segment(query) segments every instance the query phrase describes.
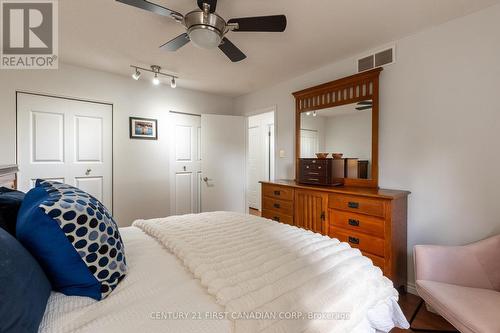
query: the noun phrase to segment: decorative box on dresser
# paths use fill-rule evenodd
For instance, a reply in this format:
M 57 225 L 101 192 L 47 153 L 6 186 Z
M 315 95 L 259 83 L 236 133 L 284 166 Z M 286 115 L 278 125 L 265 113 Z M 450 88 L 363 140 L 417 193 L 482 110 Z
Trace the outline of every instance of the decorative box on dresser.
M 299 184 L 291 180 L 270 182 L 262 182 L 262 216 L 283 223 L 292 225 L 336 238 L 343 242 L 349 243 L 352 247 L 359 248 L 363 254 L 372 260 L 375 265 L 381 268 L 385 276 L 391 279 L 397 288 L 405 288 L 407 277 L 407 199 L 409 192 L 405 191 L 355 187 L 327 187 Z

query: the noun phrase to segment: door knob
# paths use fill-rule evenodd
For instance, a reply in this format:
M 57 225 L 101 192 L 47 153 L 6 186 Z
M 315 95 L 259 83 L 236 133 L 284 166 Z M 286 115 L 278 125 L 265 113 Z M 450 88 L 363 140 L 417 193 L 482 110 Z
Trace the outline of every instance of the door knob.
M 204 177 L 203 180 L 204 182 L 208 182 L 209 178 L 208 180 L 208 177 Z
M 90 174 L 92 170 L 90 168 L 86 170 L 85 175 L 88 175 L 86 176 L 90 175 Z

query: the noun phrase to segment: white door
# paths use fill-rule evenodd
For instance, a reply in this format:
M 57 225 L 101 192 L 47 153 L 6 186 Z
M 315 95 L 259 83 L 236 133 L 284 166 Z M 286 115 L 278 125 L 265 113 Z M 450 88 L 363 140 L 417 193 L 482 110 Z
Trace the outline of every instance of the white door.
M 301 158 L 315 158 L 318 151 L 319 153 L 319 145 L 318 132 L 315 130 L 310 130 L 300 129 L 300 142 Z
M 171 215 L 180 215 L 201 212 L 200 188 L 201 184 L 201 153 L 200 149 L 201 131 L 201 117 L 186 114 L 170 113 L 172 127 L 171 128 L 172 141 L 171 150 L 170 176 Z
M 237 116 L 202 115 L 201 120 L 201 129 L 202 137 L 201 141 L 202 151 L 202 176 L 203 180 L 201 188 L 202 192 L 201 200 L 203 212 L 216 211 L 223 211 L 246 212 L 246 200 L 245 187 L 246 179 L 245 166 L 246 144 L 246 118 Z
M 263 165 L 261 150 L 262 145 L 261 134 L 261 130 L 260 126 L 253 126 L 248 128 L 248 158 L 247 162 L 248 168 L 247 194 L 248 198 L 248 207 L 260 210 L 259 185 L 258 180 L 264 180 L 261 166 Z
M 247 165 L 247 195 L 248 207 L 261 210 L 261 186 L 259 182 L 274 179 L 274 112 L 268 112 L 248 117 L 248 142 Z
M 267 125 L 267 130 L 269 134 L 267 137 L 266 144 L 266 179 L 273 180 L 275 179 L 275 128 L 274 124 L 270 124 L 272 125 Z M 260 190 L 260 185 L 259 188 Z
M 29 94 L 19 93 L 17 99 L 18 162 L 20 171 L 18 175 L 18 186 L 20 190 L 27 191 L 33 187 L 36 179 L 49 179 L 75 186 L 93 195 L 104 204 L 107 208 L 112 209 L 112 109 L 111 105 Z

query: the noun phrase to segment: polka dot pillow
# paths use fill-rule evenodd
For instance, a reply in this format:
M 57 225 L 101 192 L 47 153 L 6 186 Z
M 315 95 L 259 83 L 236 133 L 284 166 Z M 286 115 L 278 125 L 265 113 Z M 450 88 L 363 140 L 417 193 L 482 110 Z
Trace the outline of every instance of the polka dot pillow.
M 16 229 L 16 236 L 19 240 L 38 261 L 51 281 L 52 288 L 67 295 L 85 296 L 100 300 L 109 295 L 127 273 L 127 268 L 123 243 L 117 226 L 110 213 L 96 198 L 81 190 L 71 186 L 55 182 L 37 180 L 36 187 L 28 192 L 19 211 Z

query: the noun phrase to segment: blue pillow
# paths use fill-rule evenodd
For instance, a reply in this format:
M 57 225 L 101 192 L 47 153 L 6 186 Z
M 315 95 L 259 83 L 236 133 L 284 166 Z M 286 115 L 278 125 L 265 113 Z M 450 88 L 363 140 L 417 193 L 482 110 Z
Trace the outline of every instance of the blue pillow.
M 125 275 L 127 270 L 123 243 L 117 225 L 108 211 L 97 199 L 85 192 L 69 185 L 48 181 L 37 180 L 36 187 L 28 192 L 22 204 L 18 215 L 16 235 L 19 240 L 32 255 L 36 258 L 46 273 L 52 285 L 53 289 L 66 295 L 85 296 L 98 300 L 105 298 L 118 284 Z
M 25 194 L 22 192 L 17 191 L 4 187 L 0 187 L 0 228 L 2 228 L 8 232 L 12 235 L 15 235 L 16 222 L 18 211 L 24 198 Z
M 47 302 L 51 289 L 51 285 L 43 271 L 37 262 L 30 254 L 14 237 L 4 230 L 0 228 L 0 332 L 23 333 L 37 332 L 45 310 Z

